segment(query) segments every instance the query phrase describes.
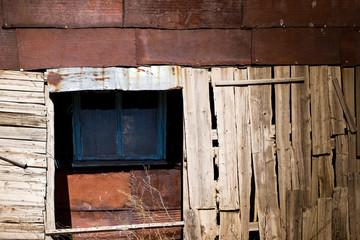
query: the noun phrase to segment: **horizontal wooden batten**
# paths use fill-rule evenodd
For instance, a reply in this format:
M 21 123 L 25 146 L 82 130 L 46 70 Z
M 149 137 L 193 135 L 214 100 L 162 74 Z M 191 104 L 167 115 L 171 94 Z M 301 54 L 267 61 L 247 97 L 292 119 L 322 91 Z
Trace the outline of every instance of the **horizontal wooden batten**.
M 30 113 L 16 113 L 6 112 L 6 109 L 2 110 L 4 111 L 0 111 L 0 125 L 19 126 L 30 127 L 34 127 L 45 128 L 46 126 L 46 120 L 45 116 L 34 115 Z
M 92 233 L 96 232 L 117 231 L 125 231 L 138 230 L 145 229 L 162 228 L 177 227 L 181 227 L 185 226 L 183 221 L 179 221 L 177 222 L 155 223 L 133 224 L 128 225 L 108 226 L 100 227 L 84 228 L 62 229 L 47 231 L 46 232 L 47 235 L 54 235 L 70 233 Z
M 340 1 L 332 1 L 331 4 L 327 1 L 314 1 L 292 0 L 286 0 L 281 2 L 280 5 L 278 1 L 270 0 L 252 0 L 250 1 L 244 1 L 243 14 L 243 26 L 248 27 L 266 28 L 277 27 L 335 27 L 356 26 L 360 26 L 360 15 L 359 17 L 360 6 L 356 0 Z
M 154 66 L 150 67 L 128 68 L 73 68 L 51 69 L 47 70 L 46 74 L 50 92 L 62 92 L 88 90 L 166 90 L 180 88 L 183 86 L 180 67 L 176 66 Z
M 282 28 L 278 29 L 252 29 L 252 64 L 278 65 L 287 64 L 307 64 L 311 65 L 322 64 L 341 64 L 342 61 L 339 47 L 341 36 L 348 31 L 353 31 L 352 29 L 340 28 Z
M 90 66 L 94 67 L 117 66 L 121 65 L 126 66 L 136 66 L 135 54 L 136 49 L 135 42 L 135 29 L 105 28 L 96 28 L 94 29 L 16 29 L 17 33 L 19 52 L 19 59 L 21 68 L 26 69 L 37 69 L 67 67 L 81 67 Z
M 91 1 L 84 0 L 72 1 L 64 1 L 60 0 L 50 1 L 43 1 L 3 0 L 4 18 L 3 27 L 46 27 L 69 28 L 102 27 L 122 27 L 123 9 L 123 1 L 111 0 L 103 1 L 99 0 Z
M 40 141 L 45 142 L 46 140 L 46 129 L 38 128 L 18 127 L 4 126 L 0 126 L 0 138 L 14 139 L 25 140 Z
M 231 29 L 233 30 L 217 29 L 183 30 L 184 31 L 170 30 L 160 30 L 142 29 L 137 31 L 137 48 L 138 46 L 137 56 L 138 64 L 142 65 L 157 64 L 200 65 L 239 65 L 250 64 L 251 60 L 251 31 L 247 30 L 243 30 Z
M 227 0 L 218 1 L 214 0 L 199 0 L 187 1 L 183 0 L 173 1 L 162 0 L 158 1 L 138 0 L 125 0 L 125 21 L 124 25 L 127 27 L 139 27 L 160 28 L 164 28 L 168 29 L 173 28 L 179 29 L 200 28 L 241 28 L 242 17 L 242 13 L 241 9 L 243 0 L 237 0 L 233 1 Z
M 283 78 L 265 79 L 261 79 L 247 80 L 227 81 L 216 82 L 215 85 L 216 86 L 241 86 L 254 85 L 271 84 L 290 83 L 299 83 L 304 82 L 304 78 L 302 77 L 295 77 L 293 78 Z

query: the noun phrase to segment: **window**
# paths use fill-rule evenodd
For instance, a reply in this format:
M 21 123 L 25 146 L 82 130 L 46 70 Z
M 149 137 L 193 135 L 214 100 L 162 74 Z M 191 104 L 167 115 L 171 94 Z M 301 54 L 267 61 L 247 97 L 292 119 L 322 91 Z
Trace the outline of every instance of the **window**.
M 105 92 L 100 93 L 88 92 L 74 93 L 73 98 L 73 137 L 74 159 L 73 166 L 123 165 L 137 165 L 151 163 L 155 163 L 160 164 L 165 163 L 166 145 L 166 93 L 161 91 L 125 91 L 121 92 Z

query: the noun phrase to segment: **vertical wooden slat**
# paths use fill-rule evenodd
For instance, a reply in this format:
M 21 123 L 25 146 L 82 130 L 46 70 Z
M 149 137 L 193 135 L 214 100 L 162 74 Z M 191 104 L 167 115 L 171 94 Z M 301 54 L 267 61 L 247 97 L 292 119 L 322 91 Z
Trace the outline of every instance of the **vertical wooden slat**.
M 356 78 L 355 82 L 356 100 L 356 123 L 358 131 L 357 132 L 357 157 L 360 157 L 360 67 L 356 67 Z
M 312 141 L 313 153 L 314 155 L 329 154 L 331 150 L 330 137 L 330 116 L 329 97 L 328 70 L 327 66 L 318 66 L 314 67 L 310 67 L 310 78 L 311 100 L 311 106 L 312 128 Z
M 310 198 L 310 204 L 311 206 L 315 206 L 316 205 L 319 193 L 318 173 L 319 166 L 319 162 L 318 157 L 314 156 L 313 158 L 312 156 L 312 164 L 311 175 L 311 179 Z
M 303 220 L 302 235 L 302 239 L 305 240 L 317 240 L 318 230 L 318 223 L 317 225 L 318 217 L 318 212 L 317 207 L 316 205 L 306 209 L 305 210 L 303 213 Z
M 46 199 L 46 215 L 45 230 L 53 230 L 56 228 L 55 223 L 55 199 L 54 195 L 55 187 L 55 162 L 54 164 L 55 159 L 54 138 L 54 105 L 52 101 L 49 96 L 47 85 L 45 88 L 45 101 L 47 108 L 47 176 Z
M 315 157 L 314 156 L 314 160 L 313 164 L 317 164 L 318 166 L 318 172 L 319 190 L 319 194 L 321 198 L 332 197 L 334 186 L 334 172 L 332 164 L 332 154 L 328 155 L 323 155 Z
M 219 233 L 217 222 L 217 214 L 215 209 L 213 210 L 198 210 L 199 214 L 201 233 L 201 239 L 204 240 L 214 240 L 215 238 Z
M 214 174 L 212 152 L 211 125 L 211 117 L 209 97 L 209 85 L 207 75 L 207 71 L 203 69 L 199 69 L 183 68 L 183 74 L 184 86 L 183 90 L 184 110 L 185 131 L 186 143 L 186 151 L 189 189 L 190 207 L 198 209 L 215 208 L 215 197 Z
M 240 220 L 241 226 L 241 239 L 249 239 L 249 232 L 250 210 L 251 179 L 252 175 L 251 158 L 251 142 L 249 115 L 249 109 L 248 86 L 244 87 L 235 87 L 235 114 L 236 122 L 237 150 L 238 166 L 239 182 L 240 204 L 240 210 L 241 216 Z M 247 69 L 235 69 L 234 72 L 234 79 L 237 80 L 244 79 L 248 79 L 248 73 Z
M 332 235 L 332 199 L 330 198 L 319 198 L 318 201 L 318 217 L 317 221 L 318 225 L 318 240 L 327 240 L 331 239 Z
M 187 240 L 200 240 L 201 238 L 201 232 L 199 216 L 198 210 L 194 209 L 190 209 L 186 211 L 184 217 L 185 222 L 184 229 L 184 239 Z
M 287 200 L 286 204 L 287 210 L 286 212 L 287 216 L 287 226 L 286 239 L 301 239 L 302 233 L 302 223 L 303 211 L 302 213 L 303 201 L 302 192 L 299 188 L 298 190 L 291 190 L 287 191 Z
M 183 188 L 183 197 L 182 201 L 183 205 L 183 216 L 185 216 L 185 212 L 189 209 L 190 209 L 189 189 L 188 180 L 187 162 L 186 147 L 185 124 L 183 121 L 183 163 L 182 168 L 183 166 L 182 172 L 182 176 L 183 180 L 182 184 Z
M 281 238 L 280 213 L 278 204 L 277 181 L 277 177 L 275 171 L 274 142 L 274 134 L 271 129 L 272 112 L 271 97 L 271 86 L 267 85 L 260 86 L 249 86 L 249 102 L 250 110 L 251 132 L 251 140 L 252 154 L 255 178 L 256 194 L 256 199 L 258 208 L 260 239 L 266 239 Z M 271 68 L 267 67 L 262 68 L 249 68 L 249 79 L 267 79 L 271 78 Z
M 286 202 L 287 190 L 290 190 L 292 182 L 291 179 L 291 166 L 290 151 L 291 147 L 290 140 L 290 129 L 291 131 L 290 122 L 290 84 L 275 84 L 275 123 L 276 137 L 275 135 L 276 143 L 278 166 L 278 177 L 279 191 L 281 220 L 282 236 L 286 236 Z M 280 67 L 274 67 L 274 74 L 275 78 L 290 78 L 290 67 L 286 66 L 282 66 Z M 298 178 L 293 180 L 293 184 L 298 183 Z M 298 186 L 294 187 L 297 188 Z
M 350 111 L 350 113 L 354 118 L 355 114 L 355 73 L 354 68 L 344 68 L 342 73 L 343 75 L 343 89 L 345 101 Z M 348 166 L 350 172 L 360 171 L 360 162 L 356 158 L 356 134 L 351 134 L 353 133 L 348 132 L 348 136 L 349 158 L 349 162 Z
M 239 211 L 222 211 L 224 212 L 220 212 L 220 240 L 226 240 L 241 239 L 241 230 L 240 215 Z
M 346 188 L 341 188 L 339 187 L 334 189 L 334 191 L 332 203 L 332 239 L 337 240 L 344 240 L 349 239 L 349 226 L 348 203 L 348 189 Z
M 340 88 L 342 84 L 341 81 L 341 70 L 339 66 L 328 66 L 328 77 L 329 93 L 330 115 L 331 131 L 331 135 L 335 135 L 344 134 L 345 127 L 346 127 L 343 113 L 342 108 L 333 83 L 331 80 L 336 79 L 339 84 Z
M 348 196 L 349 218 L 349 223 L 350 239 L 357 239 L 358 236 L 360 236 L 360 187 L 359 189 L 360 183 L 360 173 L 358 172 L 352 172 L 354 173 L 349 173 L 348 178 Z
M 335 147 L 336 155 L 335 168 L 335 172 L 337 187 L 341 187 L 346 188 L 348 184 L 347 181 L 347 176 L 349 171 L 348 166 L 348 140 L 346 135 L 337 135 L 339 136 L 335 136 Z
M 215 87 L 215 82 L 226 81 L 233 81 L 233 68 L 212 68 L 211 73 L 211 80 L 214 88 L 215 111 L 217 118 L 218 141 L 219 145 L 219 153 L 218 157 L 219 161 L 219 178 L 217 187 L 219 194 L 219 210 L 234 210 L 239 209 L 238 177 L 237 172 L 237 161 L 236 138 L 235 111 L 235 104 L 234 87 Z
M 295 160 L 298 168 L 300 189 L 303 190 L 304 206 L 310 206 L 311 169 L 311 140 L 310 136 L 311 130 L 310 103 L 310 95 L 309 70 L 308 66 L 291 66 L 291 77 L 304 77 L 304 83 L 300 84 L 291 84 L 291 99 L 292 143 L 293 152 L 292 156 Z

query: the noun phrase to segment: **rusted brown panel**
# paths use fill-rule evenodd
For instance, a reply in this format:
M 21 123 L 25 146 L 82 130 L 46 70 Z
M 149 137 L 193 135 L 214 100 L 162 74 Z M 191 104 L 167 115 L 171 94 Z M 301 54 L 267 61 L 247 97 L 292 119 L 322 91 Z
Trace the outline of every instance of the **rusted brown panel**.
M 243 19 L 243 25 L 246 27 L 256 27 L 260 28 L 271 27 L 329 27 L 360 26 L 360 3 L 356 0 L 335 1 L 321 0 L 306 1 L 302 0 L 284 0 L 280 1 L 270 0 L 244 0 Z
M 0 28 L 0 69 L 7 70 L 19 70 L 18 50 L 17 45 L 17 39 L 15 30 L 11 29 L 12 30 L 5 30 Z
M 181 170 L 173 169 L 167 170 L 164 169 L 160 170 L 150 170 L 146 171 L 142 170 L 136 170 L 132 172 L 131 181 L 131 190 L 132 194 L 145 209 L 165 210 L 170 209 L 181 209 L 182 204 L 181 199 Z M 135 212 L 137 206 L 133 206 L 135 208 Z
M 146 65 L 153 64 L 167 64 L 190 65 L 238 65 L 249 64 L 251 61 L 251 30 L 238 30 L 234 29 L 228 30 L 219 29 L 205 30 L 155 30 L 143 29 L 137 31 L 138 63 Z
M 120 172 L 116 173 L 83 174 L 68 175 L 67 179 L 68 183 L 70 207 L 71 211 L 80 210 L 88 210 L 86 211 L 95 210 L 113 210 L 127 208 L 131 207 L 130 175 L 129 172 Z
M 39 1 L 25 0 L 3 0 L 4 16 L 4 21 L 3 25 L 6 27 L 46 27 L 69 28 L 103 27 L 122 27 L 123 9 L 122 1 L 116 0 L 90 0 L 79 0 L 75 1 L 53 0 Z
M 360 30 L 354 30 L 346 33 L 341 36 L 340 45 L 341 56 L 342 64 L 345 66 L 351 66 L 360 65 Z
M 4 25 L 3 24 L 3 12 L 2 1 L 4 0 L 0 0 L 0 26 Z
M 136 49 L 135 44 L 135 30 L 131 29 L 99 28 L 94 29 L 16 29 L 18 39 L 20 67 L 24 69 L 40 69 L 49 68 L 72 67 L 81 67 L 85 66 L 94 67 L 117 66 L 117 65 L 136 66 L 135 53 Z
M 154 1 L 144 0 L 125 0 L 125 27 L 140 27 L 165 28 L 176 28 L 180 29 L 189 28 L 240 28 L 242 20 L 242 0 L 191 0 L 158 0 Z
M 288 28 L 290 29 L 281 28 L 279 29 L 254 29 L 252 37 L 252 64 L 269 64 L 273 65 L 282 64 L 340 64 L 341 62 L 339 43 L 342 32 L 346 32 L 346 29 L 336 28 Z

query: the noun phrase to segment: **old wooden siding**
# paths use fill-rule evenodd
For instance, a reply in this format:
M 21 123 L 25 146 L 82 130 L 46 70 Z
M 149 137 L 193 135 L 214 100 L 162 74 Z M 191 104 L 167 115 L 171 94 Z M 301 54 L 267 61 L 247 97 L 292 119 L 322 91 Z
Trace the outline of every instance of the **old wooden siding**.
M 216 129 L 212 129 L 213 135 L 214 171 L 218 170 L 214 180 L 204 178 L 201 183 L 215 184 L 217 205 L 215 209 L 201 210 L 190 205 L 190 209 L 185 213 L 191 213 L 191 218 L 187 220 L 196 226 L 185 228 L 185 235 L 198 239 L 212 239 L 217 236 L 221 239 L 248 239 L 250 231 L 259 231 L 260 239 L 357 239 L 359 222 L 359 196 L 358 192 L 359 174 L 355 135 L 350 132 L 348 118 L 344 118 L 344 105 L 339 103 L 341 97 L 345 100 L 352 116 L 356 113 L 354 104 L 356 92 L 354 87 L 356 83 L 355 68 L 344 68 L 322 65 L 324 66 L 296 66 L 235 68 L 231 67 L 210 69 L 209 73 L 214 95 L 214 104 L 216 117 Z M 303 78 L 303 83 L 271 83 L 271 71 L 275 79 Z M 208 189 L 209 192 L 198 191 L 195 199 L 206 197 L 215 190 Z M 249 84 L 255 79 L 258 85 L 236 85 L 240 80 L 248 80 Z M 339 93 L 334 93 L 334 79 L 343 86 Z M 211 214 L 216 213 L 219 221 L 214 225 Z M 188 125 L 185 135 L 195 136 Z M 187 170 L 187 179 L 195 178 Z M 255 195 L 256 203 L 250 197 L 250 193 Z M 254 178 L 255 186 L 250 185 L 251 178 Z M 193 201 L 193 195 L 189 194 L 189 201 Z M 187 148 L 185 156 L 190 152 Z M 273 91 L 271 84 L 275 85 Z
M 5 160 L 0 160 L 0 239 L 44 239 L 44 222 L 45 204 L 47 143 L 46 112 L 43 73 L 25 72 L 0 71 L 0 95 L 2 96 L 0 100 L 0 157 L 28 165 L 24 168 L 15 165 Z

